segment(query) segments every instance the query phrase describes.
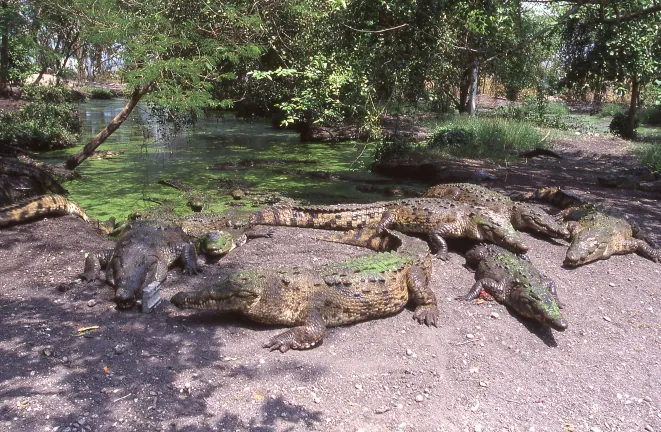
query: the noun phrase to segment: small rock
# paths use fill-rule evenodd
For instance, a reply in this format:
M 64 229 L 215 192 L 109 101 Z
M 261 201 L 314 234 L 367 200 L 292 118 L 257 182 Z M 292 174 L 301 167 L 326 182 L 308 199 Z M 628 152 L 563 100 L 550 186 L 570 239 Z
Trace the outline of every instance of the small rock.
M 652 426 L 648 424 L 646 425 L 645 425 L 644 429 L 649 432 L 654 432 L 654 430 Z
M 590 432 L 601 432 L 601 429 L 599 427 L 595 426 L 590 428 Z
M 381 407 L 376 409 L 375 412 L 377 414 L 382 414 L 388 412 L 390 409 L 390 407 L 384 406 L 386 407 Z
M 424 401 L 424 396 L 421 394 L 417 394 L 419 395 L 416 395 L 415 399 L 417 402 L 421 402 Z
M 93 307 L 99 302 L 95 299 L 92 299 L 88 301 L 87 304 L 88 307 Z
M 615 283 L 611 282 L 609 284 L 610 287 L 615 287 Z
M 321 402 L 320 398 L 315 394 L 317 393 L 312 392 L 311 394 L 313 402 L 319 404 Z
M 604 316 L 603 319 L 608 322 L 611 322 L 612 321 L 610 317 L 606 316 Z
M 355 384 L 355 388 L 358 390 L 362 390 L 362 385 L 360 384 Z
M 478 424 L 477 423 L 474 427 L 474 432 L 482 432 L 483 428 L 482 425 Z
M 414 354 L 412 350 L 411 349 L 407 349 L 406 351 L 406 355 L 408 356 L 412 356 Z
M 114 347 L 114 351 L 116 355 L 120 355 L 124 353 L 126 349 L 126 346 L 122 344 L 119 344 Z
M 467 334 L 466 337 L 468 339 L 473 339 L 474 337 L 474 335 L 472 334 Z
M 399 409 L 403 409 L 403 404 L 399 403 L 397 405 L 396 403 L 396 408 Z
M 480 380 L 479 385 L 482 387 L 488 387 L 488 382 L 481 381 Z
M 49 345 L 44 348 L 42 352 L 44 356 L 48 356 L 46 357 L 52 356 L 53 352 L 53 347 Z
M 499 317 L 499 314 L 496 312 L 491 312 L 490 317 L 496 319 L 500 318 Z

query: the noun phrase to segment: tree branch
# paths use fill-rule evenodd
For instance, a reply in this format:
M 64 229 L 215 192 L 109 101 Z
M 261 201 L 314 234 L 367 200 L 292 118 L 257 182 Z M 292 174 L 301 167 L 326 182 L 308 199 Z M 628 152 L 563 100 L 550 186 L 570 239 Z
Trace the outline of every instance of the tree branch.
M 410 24 L 407 23 L 394 27 L 386 29 L 373 31 L 369 30 L 366 30 L 356 29 L 345 24 L 342 25 L 354 31 L 366 33 L 382 33 L 394 30 L 405 27 L 409 25 Z

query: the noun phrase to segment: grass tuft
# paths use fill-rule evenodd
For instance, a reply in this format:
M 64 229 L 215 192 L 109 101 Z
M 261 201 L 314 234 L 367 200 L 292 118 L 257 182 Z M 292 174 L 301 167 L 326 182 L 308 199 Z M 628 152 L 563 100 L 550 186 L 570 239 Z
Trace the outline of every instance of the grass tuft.
M 524 121 L 495 118 L 483 118 L 459 116 L 447 120 L 438 127 L 430 139 L 425 143 L 418 144 L 396 141 L 383 141 L 376 146 L 375 153 L 375 160 L 393 159 L 410 156 L 436 156 L 445 155 L 465 158 L 503 160 L 515 157 L 520 153 L 537 148 L 547 148 L 547 142 L 542 133 L 532 125 Z

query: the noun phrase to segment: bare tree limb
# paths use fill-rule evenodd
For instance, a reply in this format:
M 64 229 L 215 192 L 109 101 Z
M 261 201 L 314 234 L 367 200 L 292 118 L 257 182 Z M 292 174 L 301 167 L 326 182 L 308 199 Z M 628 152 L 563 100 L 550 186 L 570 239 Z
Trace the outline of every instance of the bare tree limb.
M 401 25 L 394 27 L 386 29 L 373 31 L 369 30 L 363 30 L 354 28 L 344 24 L 342 25 L 354 31 L 365 33 L 382 33 L 399 29 L 410 25 L 407 23 Z

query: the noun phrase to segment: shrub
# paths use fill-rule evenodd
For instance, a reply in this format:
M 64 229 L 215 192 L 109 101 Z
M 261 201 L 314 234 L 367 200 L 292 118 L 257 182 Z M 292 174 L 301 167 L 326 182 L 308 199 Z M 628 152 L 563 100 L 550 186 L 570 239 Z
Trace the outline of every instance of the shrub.
M 90 94 L 90 98 L 93 99 L 97 99 L 106 100 L 114 98 L 115 96 L 111 90 L 104 88 L 88 88 L 86 89 Z
M 432 150 L 439 150 L 454 156 L 461 157 L 504 159 L 516 152 L 546 147 L 544 140 L 540 132 L 529 124 L 525 122 L 513 120 L 470 118 L 459 118 L 439 128 L 428 142 L 428 148 Z
M 374 160 L 379 161 L 393 159 L 406 155 L 416 148 L 415 144 L 400 138 L 384 138 L 376 144 L 374 151 Z
M 601 117 L 612 117 L 618 114 L 625 114 L 625 109 L 620 104 L 612 103 L 604 104 L 600 110 L 598 114 Z
M 643 108 L 639 113 L 638 117 L 641 123 L 643 124 L 657 126 L 661 126 L 661 105 L 654 105 Z
M 40 102 L 34 102 L 25 106 L 19 111 L 0 112 L 0 123 L 4 124 L 0 131 L 0 142 L 5 142 L 19 147 L 37 151 L 51 150 L 75 146 L 77 142 L 77 136 L 83 128 L 77 112 L 71 104 L 55 104 Z
M 26 85 L 22 87 L 21 95 L 21 99 L 37 102 L 47 102 L 57 104 L 74 102 L 77 99 L 71 90 L 63 86 Z
M 569 109 L 564 103 L 558 102 L 551 102 L 546 105 L 545 111 L 545 115 L 562 116 L 569 114 Z
M 611 134 L 624 138 L 627 125 L 627 114 L 623 113 L 619 113 L 614 116 L 609 126 L 609 130 Z M 639 125 L 639 121 L 636 117 L 634 125 L 634 139 L 636 134 L 635 130 Z
M 639 146 L 636 152 L 642 164 L 650 165 L 653 169 L 661 171 L 661 144 L 657 143 L 644 143 Z

